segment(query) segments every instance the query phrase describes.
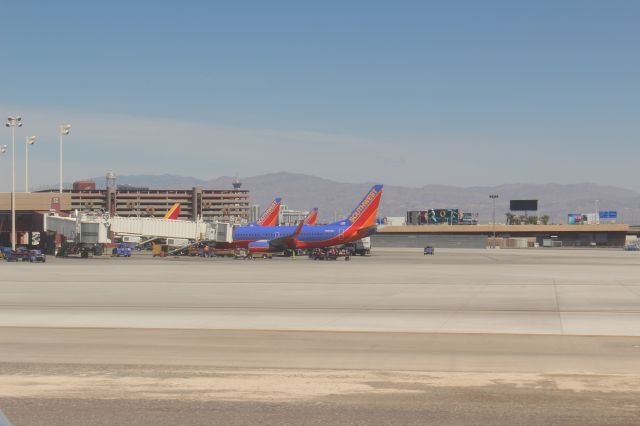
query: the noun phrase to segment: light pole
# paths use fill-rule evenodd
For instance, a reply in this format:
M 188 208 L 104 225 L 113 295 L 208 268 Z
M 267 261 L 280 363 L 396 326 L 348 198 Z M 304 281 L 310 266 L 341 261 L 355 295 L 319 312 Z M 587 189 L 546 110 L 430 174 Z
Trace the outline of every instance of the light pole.
M 29 193 L 29 186 L 28 182 L 29 178 L 29 159 L 28 161 L 29 146 L 34 144 L 36 140 L 36 136 L 30 136 L 26 138 L 25 143 L 25 193 Z
M 60 181 L 59 186 L 59 192 L 62 193 L 63 191 L 63 136 L 70 134 L 71 124 L 60 125 L 59 132 L 59 162 L 60 160 L 59 169 L 59 177 Z
M 15 127 L 22 127 L 21 116 L 12 117 L 14 116 L 9 116 L 4 126 L 11 128 L 12 138 L 12 145 L 11 149 L 12 157 L 12 184 L 11 207 L 12 222 L 11 233 L 11 240 L 12 250 L 16 251 L 15 250 L 16 240 L 16 212 L 15 189 Z
M 499 196 L 496 194 L 492 194 L 488 196 L 492 201 L 493 206 L 492 221 L 493 236 L 492 243 L 492 248 L 495 248 L 496 231 L 495 230 L 495 206 L 496 200 Z
M 5 154 L 7 149 L 7 145 L 0 145 L 0 154 Z

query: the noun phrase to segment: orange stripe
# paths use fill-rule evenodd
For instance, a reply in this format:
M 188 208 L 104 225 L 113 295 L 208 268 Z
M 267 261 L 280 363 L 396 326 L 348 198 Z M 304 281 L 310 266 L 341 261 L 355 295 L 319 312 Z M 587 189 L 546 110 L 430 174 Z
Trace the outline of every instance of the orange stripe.
M 175 203 L 169 210 L 165 215 L 163 219 L 174 219 L 173 215 L 180 206 L 180 204 L 179 203 Z

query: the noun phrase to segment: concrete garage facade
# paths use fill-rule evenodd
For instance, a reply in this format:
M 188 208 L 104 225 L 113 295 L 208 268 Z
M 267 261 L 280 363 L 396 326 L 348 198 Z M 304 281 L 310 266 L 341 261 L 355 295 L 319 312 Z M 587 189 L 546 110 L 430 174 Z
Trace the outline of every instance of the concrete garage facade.
M 498 239 L 524 238 L 533 240 L 541 246 L 545 240 L 552 240 L 562 247 L 620 247 L 624 246 L 629 229 L 629 224 L 601 224 L 597 225 L 495 225 L 438 225 L 404 226 L 382 226 L 372 238 L 372 245 L 380 247 L 415 248 L 429 246 L 444 248 L 483 248 L 487 246 L 488 239 L 495 234 Z
M 422 248 L 428 246 L 443 248 L 486 248 L 487 237 L 483 235 L 472 234 L 462 235 L 432 234 L 409 234 L 401 233 L 397 234 L 379 233 L 372 236 L 372 247 L 395 248 Z

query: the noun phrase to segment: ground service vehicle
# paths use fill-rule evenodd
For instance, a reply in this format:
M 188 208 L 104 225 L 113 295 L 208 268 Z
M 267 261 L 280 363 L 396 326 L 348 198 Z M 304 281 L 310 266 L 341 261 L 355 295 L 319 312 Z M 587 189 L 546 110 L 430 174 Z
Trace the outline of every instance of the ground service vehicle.
M 351 251 L 347 249 L 340 249 L 333 247 L 325 249 L 319 248 L 314 249 L 309 252 L 309 258 L 316 260 L 336 260 L 340 257 L 344 257 L 345 261 L 350 261 Z
M 11 250 L 8 254 L 5 251 L 5 257 L 6 261 L 10 262 L 15 261 L 25 261 L 29 260 L 29 253 L 27 249 L 23 247 L 17 247 L 15 251 Z
M 216 257 L 234 257 L 235 255 L 235 249 L 231 248 L 217 248 L 213 249 L 213 255 Z
M 360 255 L 362 256 L 369 255 L 371 250 L 371 241 L 370 237 L 366 237 L 361 239 L 345 245 L 344 248 L 348 249 L 355 255 Z
M 42 262 L 42 263 L 46 262 L 46 255 L 40 250 L 30 250 L 29 253 L 29 261 L 33 263 L 34 262 Z
M 166 244 L 155 244 L 155 242 L 152 246 L 152 256 L 155 257 L 165 257 L 167 256 L 170 249 L 168 245 Z
M 96 256 L 101 256 L 103 253 L 103 248 L 102 244 L 96 243 L 79 243 L 64 241 L 58 250 L 56 256 L 60 257 L 64 257 L 72 255 L 80 255 L 81 258 L 87 258 L 91 255 Z
M 131 257 L 132 251 L 131 247 L 125 244 L 121 243 L 112 249 L 112 256 L 117 257 Z

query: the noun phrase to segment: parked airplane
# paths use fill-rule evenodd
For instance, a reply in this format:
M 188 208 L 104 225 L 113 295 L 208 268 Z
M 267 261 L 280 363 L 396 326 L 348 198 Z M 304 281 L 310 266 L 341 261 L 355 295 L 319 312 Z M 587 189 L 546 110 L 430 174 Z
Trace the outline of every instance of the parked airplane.
M 318 208 L 313 208 L 305 219 L 303 224 L 310 225 L 315 225 L 317 220 L 318 214 Z
M 281 198 L 276 198 L 272 203 L 269 208 L 265 210 L 258 220 L 252 223 L 250 226 L 275 226 L 278 218 L 281 205 Z M 181 203 L 175 203 L 167 212 L 163 218 L 163 219 L 168 220 L 175 220 L 179 219 L 180 214 L 181 210 Z M 316 218 L 317 216 L 317 208 L 316 210 Z M 315 224 L 315 217 L 314 222 Z
M 306 223 L 310 216 L 318 213 L 313 209 L 307 218 L 297 226 L 284 226 L 238 227 L 233 230 L 233 246 L 247 248 L 252 252 L 277 252 L 292 249 L 321 248 L 344 244 L 373 234 L 376 230 L 375 222 L 382 193 L 383 185 L 375 185 L 366 195 L 346 219 L 327 225 L 317 225 L 311 226 Z
M 181 209 L 181 204 L 179 203 L 175 203 L 167 212 L 163 218 L 165 220 L 177 220 L 179 217 Z
M 277 224 L 282 198 L 275 198 L 271 205 L 265 210 L 258 220 L 249 225 L 249 227 L 264 226 L 274 226 Z

